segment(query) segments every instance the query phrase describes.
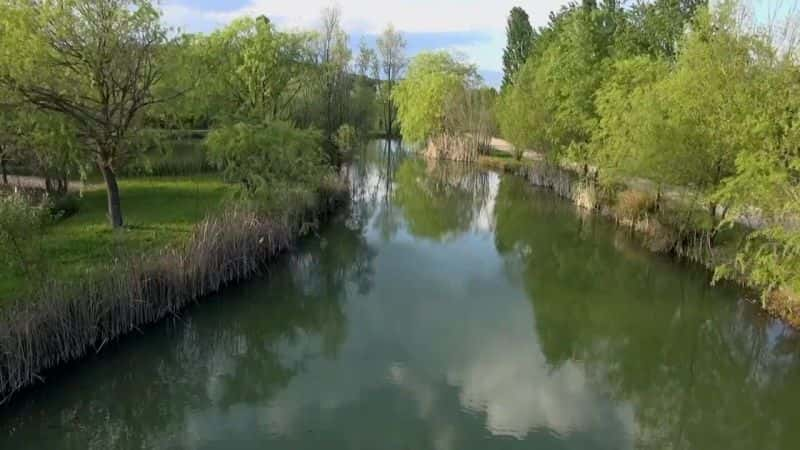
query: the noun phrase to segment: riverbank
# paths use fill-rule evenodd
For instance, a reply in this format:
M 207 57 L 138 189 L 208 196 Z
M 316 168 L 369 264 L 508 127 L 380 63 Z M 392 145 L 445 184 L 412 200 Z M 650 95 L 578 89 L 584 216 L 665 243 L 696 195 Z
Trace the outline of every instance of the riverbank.
M 322 184 L 318 192 L 294 191 L 282 207 L 265 209 L 256 205 L 237 203 L 210 214 L 187 232 L 186 238 L 157 252 L 143 255 L 136 252 L 127 252 L 108 261 L 102 271 L 93 272 L 74 280 L 58 278 L 46 280 L 28 296 L 0 309 L 0 405 L 21 390 L 42 381 L 45 372 L 62 364 L 80 359 L 91 352 L 98 352 L 111 341 L 170 316 L 175 316 L 186 306 L 229 285 L 251 277 L 262 271 L 274 257 L 289 248 L 296 239 L 314 229 L 320 220 L 345 201 L 346 189 L 338 179 Z
M 731 263 L 736 257 L 736 250 L 746 237 L 747 232 L 741 224 L 719 232 L 704 216 L 704 212 L 691 203 L 678 199 L 656 198 L 651 193 L 628 186 L 619 186 L 604 188 L 584 179 L 576 172 L 570 168 L 554 166 L 538 158 L 527 155 L 518 160 L 501 149 L 496 154 L 480 156 L 478 164 L 482 167 L 523 177 L 530 184 L 550 190 L 583 209 L 597 213 L 634 232 L 641 238 L 643 246 L 656 253 L 667 253 L 702 265 L 714 273 L 720 266 Z M 769 289 L 760 300 L 762 308 L 770 314 L 780 318 L 796 328 L 800 328 L 800 296 L 786 288 Z M 765 287 L 756 285 L 748 274 L 734 273 L 725 276 L 750 289 L 763 291 Z
M 107 226 L 107 200 L 104 186 L 95 184 L 80 185 L 80 192 L 71 193 L 69 216 L 52 221 L 38 230 L 30 230 L 31 238 L 36 241 L 33 259 L 38 272 L 49 278 L 72 279 L 83 277 L 98 269 L 103 269 L 111 259 L 126 255 L 156 251 L 170 245 L 181 245 L 189 238 L 194 227 L 212 212 L 219 209 L 225 200 L 233 195 L 235 187 L 225 183 L 216 175 L 194 175 L 179 177 L 141 177 L 123 178 L 120 183 L 126 206 L 126 228 L 114 231 Z M 0 274 L 0 307 L 9 300 L 23 295 L 32 282 L 18 270 L 6 267 Z

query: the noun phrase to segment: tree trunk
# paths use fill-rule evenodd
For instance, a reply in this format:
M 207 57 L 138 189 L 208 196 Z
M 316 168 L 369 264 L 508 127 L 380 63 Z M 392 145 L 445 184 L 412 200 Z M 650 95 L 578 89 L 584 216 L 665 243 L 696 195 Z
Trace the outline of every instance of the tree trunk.
M 113 228 L 119 228 L 123 226 L 123 220 L 119 190 L 115 173 L 112 168 L 107 165 L 103 164 L 100 167 L 107 189 L 108 211 L 108 216 L 110 220 L 110 223 Z
M 2 180 L 3 184 L 8 185 L 7 161 L 5 158 L 0 157 L 0 170 L 2 173 Z

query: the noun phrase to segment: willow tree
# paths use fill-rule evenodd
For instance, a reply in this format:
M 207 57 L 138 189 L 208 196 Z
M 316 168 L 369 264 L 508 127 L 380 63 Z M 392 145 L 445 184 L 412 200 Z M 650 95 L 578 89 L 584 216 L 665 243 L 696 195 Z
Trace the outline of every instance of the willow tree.
M 484 113 L 493 97 L 479 91 L 481 81 L 475 66 L 463 62 L 447 52 L 420 53 L 411 61 L 406 77 L 398 84 L 392 96 L 398 107 L 398 117 L 403 136 L 411 142 L 427 144 L 427 156 L 432 158 L 466 160 L 474 159 L 479 151 L 483 136 L 490 128 L 479 123 L 491 116 Z
M 142 127 L 142 113 L 149 106 L 164 100 L 154 96 L 154 90 L 161 80 L 164 68 L 161 56 L 169 41 L 166 30 L 162 25 L 159 11 L 147 0 L 7 0 L 0 8 L 0 84 L 18 95 L 28 104 L 63 115 L 75 124 L 106 184 L 110 224 L 116 228 L 124 224 L 116 173 L 142 149 L 132 144 Z

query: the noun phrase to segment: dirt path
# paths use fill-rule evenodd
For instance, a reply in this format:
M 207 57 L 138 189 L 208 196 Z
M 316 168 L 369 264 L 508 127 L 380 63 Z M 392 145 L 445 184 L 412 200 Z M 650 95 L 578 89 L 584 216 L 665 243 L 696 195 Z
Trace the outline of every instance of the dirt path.
M 500 138 L 493 137 L 491 140 L 490 144 L 495 150 L 513 155 L 514 153 L 514 148 L 512 144 L 507 141 Z M 542 160 L 543 156 L 539 153 L 531 150 L 525 150 L 523 156 L 525 159 L 536 160 Z
M 11 187 L 17 187 L 27 189 L 45 189 L 45 181 L 42 177 L 28 176 L 8 175 L 8 182 Z M 70 181 L 68 184 L 68 190 L 72 192 L 77 192 L 85 189 L 90 186 L 81 181 Z

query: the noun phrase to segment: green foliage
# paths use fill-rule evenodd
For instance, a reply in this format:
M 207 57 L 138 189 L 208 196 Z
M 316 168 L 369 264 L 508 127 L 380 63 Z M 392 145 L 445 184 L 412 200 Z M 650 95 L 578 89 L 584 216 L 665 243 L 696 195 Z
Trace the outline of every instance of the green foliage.
M 504 73 L 502 85 L 503 91 L 508 85 L 513 83 L 513 79 L 518 70 L 523 66 L 527 58 L 530 53 L 534 38 L 534 32 L 529 20 L 529 17 L 525 10 L 519 7 L 513 7 L 509 16 L 506 30 L 507 44 L 503 54 L 503 69 Z
M 602 158 L 597 161 L 626 174 L 646 177 L 659 183 L 690 187 L 705 195 L 714 191 L 724 179 L 734 174 L 736 157 L 741 153 L 758 147 L 765 137 L 757 123 L 760 119 L 760 84 L 764 72 L 758 61 L 767 56 L 760 42 L 748 36 L 736 33 L 730 18 L 723 8 L 716 16 L 705 13 L 699 16 L 694 30 L 687 35 L 673 70 L 662 62 L 643 57 L 616 62 L 614 74 L 598 93 L 598 106 L 602 119 L 595 136 Z
M 124 223 L 115 172 L 136 156 L 141 147 L 133 144 L 143 127 L 144 111 L 155 103 L 166 99 L 154 95 L 179 90 L 177 86 L 160 89 L 172 40 L 162 23 L 160 11 L 148 0 L 62 0 L 39 2 L 13 0 L 2 3 L 0 11 L 0 86 L 31 107 L 55 113 L 72 122 L 87 148 L 85 165 L 98 165 L 107 183 L 109 217 L 112 227 L 121 227 Z
M 66 193 L 50 200 L 48 207 L 49 213 L 52 219 L 57 221 L 68 218 L 78 213 L 80 209 L 80 201 L 76 194 Z
M 272 23 L 264 18 L 243 18 L 234 21 L 229 25 L 208 35 L 195 35 L 185 37 L 176 53 L 187 64 L 182 64 L 173 76 L 178 83 L 195 86 L 180 99 L 176 105 L 169 105 L 160 111 L 164 115 L 177 114 L 177 122 L 205 122 L 209 124 L 224 123 L 246 118 L 258 121 L 277 119 L 289 119 L 292 112 L 292 102 L 298 94 L 308 76 L 312 59 L 311 36 L 305 33 L 286 33 L 277 31 Z
M 655 182 L 654 190 L 684 197 L 680 205 L 658 205 L 658 220 L 690 239 L 700 236 L 712 245 L 721 232 L 720 222 L 731 226 L 745 220 L 756 226 L 734 260 L 719 267 L 718 276 L 744 277 L 764 290 L 765 294 L 779 287 L 798 290 L 798 216 L 800 127 L 800 72 L 790 50 L 771 46 L 774 37 L 757 32 L 742 20 L 742 5 L 735 1 L 722 1 L 709 11 L 705 0 L 658 0 L 621 8 L 617 2 L 586 1 L 551 14 L 549 25 L 535 34 L 529 58 L 499 99 L 497 114 L 501 134 L 518 149 L 534 149 L 551 156 L 598 167 L 602 175 L 601 186 L 645 178 Z M 604 196 L 617 202 L 626 218 L 633 219 L 650 208 L 644 200 L 628 194 L 616 197 L 624 188 Z
M 647 96 L 651 92 L 653 84 L 666 76 L 670 67 L 662 61 L 643 56 L 633 58 L 616 61 L 611 69 L 611 74 L 596 95 L 597 110 L 600 118 L 598 125 L 593 131 L 592 143 L 594 148 L 597 163 L 604 168 L 627 175 L 637 174 L 648 171 L 642 166 L 652 164 L 655 169 L 662 161 L 651 161 L 645 157 L 639 158 L 641 151 L 646 145 L 643 141 L 645 132 L 662 133 L 660 128 L 642 130 L 643 125 L 650 114 L 659 115 L 651 111 L 659 106 L 652 104 Z M 668 146 L 672 141 L 664 141 L 662 136 L 651 136 L 655 144 L 662 142 Z
M 475 67 L 462 62 L 446 52 L 431 52 L 418 54 L 411 62 L 405 79 L 399 83 L 392 96 L 398 107 L 398 116 L 404 138 L 411 142 L 421 143 L 434 136 L 448 131 L 447 114 L 448 100 L 459 95 L 464 90 L 474 86 L 477 76 Z
M 241 123 L 216 129 L 211 132 L 207 139 L 210 160 L 221 170 L 225 179 L 230 182 L 239 183 L 245 196 L 251 198 L 257 194 L 267 198 L 275 195 L 276 191 L 292 185 L 306 186 L 314 189 L 330 172 L 327 158 L 322 146 L 322 138 L 319 132 L 294 128 L 287 123 L 278 121 L 262 125 L 254 125 Z
M 697 11 L 708 7 L 708 0 L 657 0 L 650 2 L 637 2 L 630 11 L 630 20 L 624 33 L 625 45 L 630 47 L 624 49 L 629 52 L 639 54 L 644 54 L 659 58 L 675 59 L 678 53 L 678 48 L 688 24 L 692 21 Z
M 351 152 L 358 145 L 358 136 L 354 127 L 348 124 L 340 125 L 335 137 L 335 143 L 340 152 L 345 153 Z
M 597 120 L 594 102 L 594 94 L 604 80 L 607 64 L 602 55 L 606 52 L 599 43 L 593 26 L 595 12 L 588 12 L 582 9 L 573 9 L 557 19 L 557 31 L 545 34 L 537 40 L 535 53 L 520 71 L 512 88 L 504 91 L 498 118 L 503 135 L 517 148 L 530 148 L 549 153 L 563 152 L 568 148 L 585 148 L 579 144 L 587 143 Z M 588 156 L 581 152 L 572 156 L 584 162 Z
M 40 235 L 44 222 L 45 214 L 43 208 L 32 204 L 32 200 L 16 192 L 9 195 L 0 196 L 0 252 L 4 255 L 2 267 L 12 273 L 20 273 L 31 283 L 39 276 L 38 272 L 41 254 L 38 250 Z

